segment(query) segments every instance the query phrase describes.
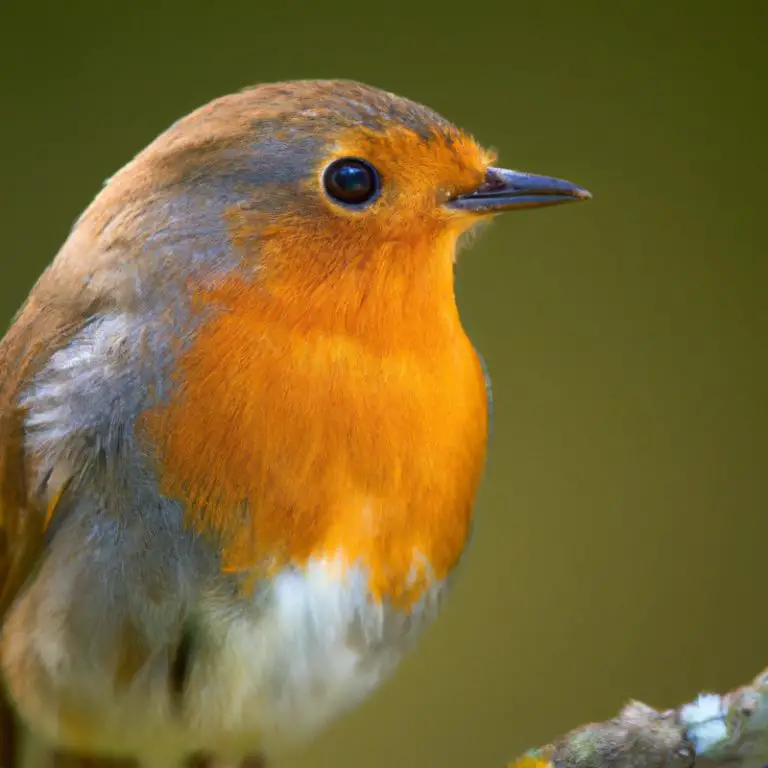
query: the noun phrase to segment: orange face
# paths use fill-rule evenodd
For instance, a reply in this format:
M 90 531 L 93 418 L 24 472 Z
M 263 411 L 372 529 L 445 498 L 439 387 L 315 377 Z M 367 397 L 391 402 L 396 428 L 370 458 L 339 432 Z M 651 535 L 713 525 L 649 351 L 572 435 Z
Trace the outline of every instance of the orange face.
M 478 220 L 477 214 L 449 208 L 445 202 L 481 187 L 493 157 L 470 137 L 425 108 L 372 89 L 350 86 L 351 92 L 335 91 L 323 102 L 323 91 L 314 92 L 314 106 L 304 109 L 302 88 L 292 95 L 284 111 L 261 121 L 256 140 L 250 144 L 250 163 L 260 181 L 224 212 L 230 236 L 245 258 L 255 261 L 271 291 L 288 293 L 294 302 L 299 296 L 337 291 L 352 267 L 360 290 L 383 269 L 396 280 L 413 270 L 430 269 L 433 253 L 451 265 L 455 243 L 460 234 Z M 273 162 L 287 163 L 276 171 Z

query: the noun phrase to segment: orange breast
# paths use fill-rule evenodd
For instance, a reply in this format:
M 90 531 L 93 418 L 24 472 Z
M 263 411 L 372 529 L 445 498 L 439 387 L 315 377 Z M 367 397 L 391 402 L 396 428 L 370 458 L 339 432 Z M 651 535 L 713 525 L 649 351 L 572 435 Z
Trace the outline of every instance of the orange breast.
M 202 327 L 178 365 L 179 394 L 173 402 L 142 417 L 147 434 L 158 449 L 160 474 L 164 492 L 181 499 L 186 506 L 189 524 L 218 537 L 224 568 L 261 576 L 287 564 L 302 564 L 314 557 L 339 557 L 342 564 L 361 561 L 369 568 L 372 592 L 407 607 L 433 579 L 442 579 L 459 558 L 468 535 L 474 499 L 484 463 L 487 431 L 486 389 L 480 363 L 455 314 L 427 328 L 402 327 L 379 330 L 398 343 L 377 344 L 316 321 L 297 305 L 276 305 L 255 287 L 234 281 L 204 299 L 226 307 Z

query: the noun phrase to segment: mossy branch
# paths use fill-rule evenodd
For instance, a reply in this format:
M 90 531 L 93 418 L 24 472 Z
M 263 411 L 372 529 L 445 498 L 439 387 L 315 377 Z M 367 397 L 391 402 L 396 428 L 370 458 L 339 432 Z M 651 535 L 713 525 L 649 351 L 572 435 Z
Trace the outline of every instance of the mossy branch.
M 629 702 L 615 718 L 599 723 L 587 724 L 572 731 L 553 743 L 532 751 L 512 763 L 508 768 L 694 768 L 766 768 L 768 764 L 768 668 L 751 683 L 724 695 L 702 694 L 693 702 L 671 710 L 659 711 L 639 702 Z

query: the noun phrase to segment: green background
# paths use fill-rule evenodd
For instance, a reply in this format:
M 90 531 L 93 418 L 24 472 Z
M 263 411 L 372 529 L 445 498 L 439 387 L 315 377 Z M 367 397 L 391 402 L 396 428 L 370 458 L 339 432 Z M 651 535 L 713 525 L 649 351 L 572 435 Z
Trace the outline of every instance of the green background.
M 0 0 L 0 219 L 3 233 L 0 318 L 5 324 L 103 181 L 177 117 L 215 96 L 255 82 L 298 77 L 344 76 L 367 81 L 429 104 L 499 150 L 504 165 L 569 178 L 594 192 L 590 204 L 509 215 L 482 235 L 458 266 L 458 295 L 466 326 L 488 362 L 495 383 L 496 435 L 483 491 L 475 546 L 447 610 L 391 683 L 287 764 L 306 766 L 490 768 L 578 723 L 609 716 L 630 696 L 663 706 L 680 703 L 704 688 L 723 689 L 744 682 L 768 662 L 765 642 L 768 391 L 765 224 L 761 220 L 766 198 L 766 2 L 352 2 L 98 2 L 18 3 Z

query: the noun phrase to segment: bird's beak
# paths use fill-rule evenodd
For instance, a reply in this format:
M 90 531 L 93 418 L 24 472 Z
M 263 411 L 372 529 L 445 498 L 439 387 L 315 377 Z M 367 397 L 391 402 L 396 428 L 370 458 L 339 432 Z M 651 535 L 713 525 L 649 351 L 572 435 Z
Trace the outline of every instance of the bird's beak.
M 547 206 L 590 199 L 591 195 L 588 191 L 566 180 L 491 167 L 487 171 L 484 182 L 474 190 L 449 200 L 446 204 L 450 209 L 479 214 L 489 214 L 520 209 Z

